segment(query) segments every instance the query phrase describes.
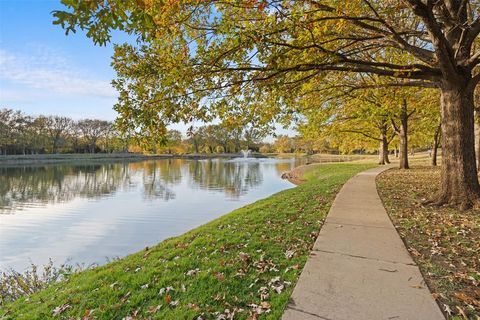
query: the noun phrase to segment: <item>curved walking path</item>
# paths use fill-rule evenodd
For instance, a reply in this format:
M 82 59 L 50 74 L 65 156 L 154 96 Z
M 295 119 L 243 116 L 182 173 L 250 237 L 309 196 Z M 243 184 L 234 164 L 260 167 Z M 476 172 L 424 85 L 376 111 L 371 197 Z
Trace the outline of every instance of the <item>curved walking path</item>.
M 418 268 L 410 256 L 388 216 L 378 195 L 375 180 L 376 176 L 389 167 L 380 167 L 362 172 L 348 181 L 337 195 L 293 293 L 289 304 L 282 318 L 284 320 L 314 320 L 323 319 L 340 320 L 413 319 L 430 320 L 445 319 L 438 306 L 431 295 Z

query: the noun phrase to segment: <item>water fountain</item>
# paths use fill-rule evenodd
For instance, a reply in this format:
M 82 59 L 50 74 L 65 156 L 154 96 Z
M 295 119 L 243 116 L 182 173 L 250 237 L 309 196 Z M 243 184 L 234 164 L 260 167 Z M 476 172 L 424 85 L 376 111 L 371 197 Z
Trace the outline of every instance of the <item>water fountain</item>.
M 252 152 L 250 149 L 245 149 L 247 150 L 241 150 L 242 154 L 243 154 L 243 158 L 249 158 L 251 156 Z

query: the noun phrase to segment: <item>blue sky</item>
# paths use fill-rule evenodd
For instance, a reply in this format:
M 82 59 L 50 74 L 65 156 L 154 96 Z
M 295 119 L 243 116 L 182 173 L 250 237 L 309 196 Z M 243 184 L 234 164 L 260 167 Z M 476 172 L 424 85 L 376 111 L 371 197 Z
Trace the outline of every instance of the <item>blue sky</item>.
M 88 117 L 112 120 L 117 116 L 112 108 L 118 95 L 109 82 L 116 76 L 110 65 L 110 58 L 113 53 L 113 45 L 104 47 L 94 46 L 92 41 L 81 32 L 67 36 L 61 28 L 52 24 L 51 11 L 63 8 L 60 2 L 55 0 L 0 0 L 0 108 L 4 107 L 21 110 L 31 115 L 46 114 L 66 115 L 76 119 Z M 122 42 L 128 38 L 118 34 L 115 39 Z

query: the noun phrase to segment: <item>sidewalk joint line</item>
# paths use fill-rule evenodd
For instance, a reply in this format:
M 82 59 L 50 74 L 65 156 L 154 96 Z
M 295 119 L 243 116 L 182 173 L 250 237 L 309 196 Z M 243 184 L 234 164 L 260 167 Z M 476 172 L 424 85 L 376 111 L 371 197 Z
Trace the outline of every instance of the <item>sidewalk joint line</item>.
M 408 266 L 418 266 L 414 263 L 406 263 L 398 261 L 386 260 L 376 258 L 372 258 L 364 256 L 358 255 L 354 255 L 340 252 L 332 251 L 317 249 L 313 249 L 312 251 L 322 252 L 332 254 L 336 254 L 349 257 L 362 259 L 374 261 L 391 263 L 396 264 L 400 264 Z
M 362 227 L 375 228 L 386 229 L 393 230 L 397 230 L 393 227 L 381 226 L 368 225 L 354 224 L 348 223 L 344 223 L 330 222 L 326 219 L 324 223 L 325 224 L 334 224 L 338 225 L 355 226 Z
M 329 320 L 333 320 L 333 319 L 321 316 L 317 314 L 305 311 L 301 309 L 296 308 L 291 306 L 287 306 L 287 309 L 291 309 L 296 311 L 299 312 L 310 315 L 316 317 L 320 319 Z

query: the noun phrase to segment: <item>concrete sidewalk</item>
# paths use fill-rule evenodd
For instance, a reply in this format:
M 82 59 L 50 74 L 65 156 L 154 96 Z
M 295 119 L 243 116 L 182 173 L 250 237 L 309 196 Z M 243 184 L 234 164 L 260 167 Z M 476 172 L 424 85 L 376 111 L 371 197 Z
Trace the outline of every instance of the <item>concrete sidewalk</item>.
M 347 182 L 336 197 L 290 300 L 282 320 L 316 320 L 320 319 L 343 320 L 409 319 L 416 320 L 430 320 L 445 319 L 430 293 L 418 268 L 413 261 L 396 231 L 384 208 L 376 190 L 375 177 L 386 168 L 382 167 L 362 172 Z

